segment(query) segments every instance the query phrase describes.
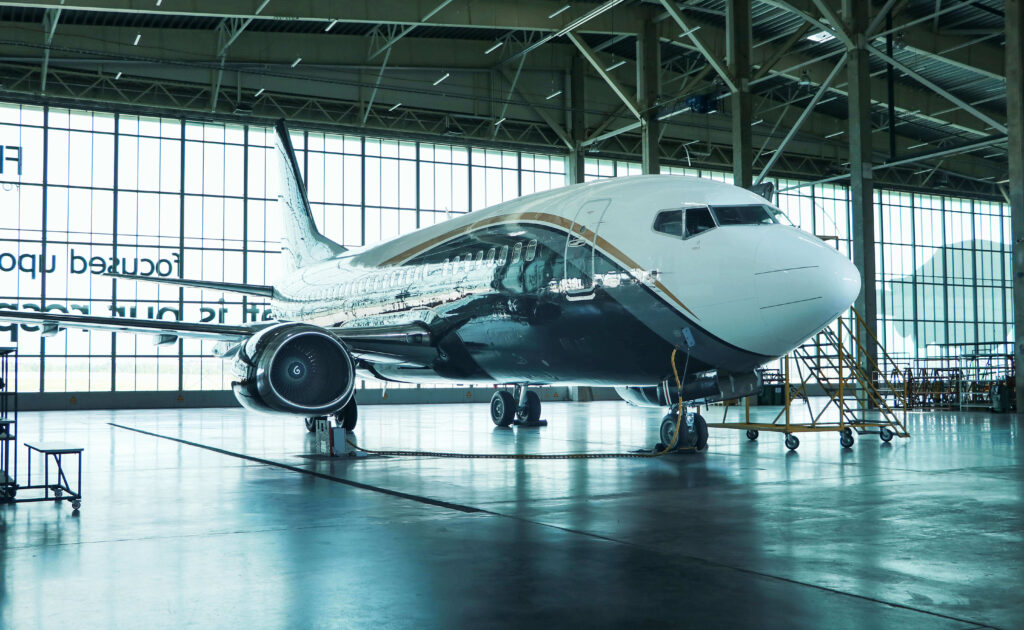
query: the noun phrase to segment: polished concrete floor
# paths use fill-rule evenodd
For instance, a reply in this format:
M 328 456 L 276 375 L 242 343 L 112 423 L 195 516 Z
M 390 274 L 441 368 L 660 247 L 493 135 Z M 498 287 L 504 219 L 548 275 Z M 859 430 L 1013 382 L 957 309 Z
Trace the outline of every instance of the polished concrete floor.
M 1024 628 L 1024 445 L 1017 416 L 943 413 L 911 414 L 912 438 L 883 445 L 876 436 L 862 436 L 850 451 L 840 450 L 837 434 L 804 435 L 798 452 L 786 452 L 780 435 L 768 434 L 751 443 L 738 431 L 712 429 L 709 453 L 647 459 L 499 460 L 392 457 L 345 460 L 308 457 L 314 446 L 299 422 L 231 410 L 171 410 L 22 414 L 21 440 L 67 441 L 85 446 L 84 506 L 76 516 L 67 504 L 0 505 L 0 628 L 297 628 L 684 627 L 707 628 Z M 623 452 L 655 443 L 660 413 L 610 402 L 545 404 L 546 429 L 494 429 L 485 405 L 363 406 L 356 437 L 367 448 L 497 453 Z

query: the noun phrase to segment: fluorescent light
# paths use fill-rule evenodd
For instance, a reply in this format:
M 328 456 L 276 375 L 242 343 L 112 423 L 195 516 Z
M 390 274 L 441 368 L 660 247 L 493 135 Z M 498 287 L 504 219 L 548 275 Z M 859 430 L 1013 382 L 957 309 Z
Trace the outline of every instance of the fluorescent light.
M 328 32 L 332 30 L 334 26 L 338 23 L 338 20 L 332 20 L 330 24 L 326 27 L 325 32 Z
M 606 69 L 604 70 L 609 72 L 619 67 L 620 67 L 626 63 L 626 60 L 621 60 L 605 68 Z
M 300 58 L 299 56 L 291 65 L 292 68 L 296 67 L 302 60 L 301 56 Z
M 433 83 L 434 86 L 436 86 L 445 80 L 450 77 L 450 73 L 445 72 L 445 74 L 435 81 Z
M 161 6 L 162 2 L 162 0 L 156 0 L 156 6 Z
M 923 147 L 928 145 L 929 143 L 925 142 L 923 143 L 922 143 L 907 147 L 907 150 L 910 150 Z
M 397 102 L 386 111 L 391 112 L 395 110 L 403 104 L 401 102 Z
M 825 138 L 829 138 L 834 137 L 840 135 L 844 133 L 845 132 L 841 130 L 830 134 L 826 134 Z
M 114 80 L 119 80 L 123 74 L 120 70 L 115 76 Z
M 506 117 L 503 117 L 494 123 L 494 126 L 498 126 L 502 124 L 505 120 L 506 122 Z
M 562 94 L 564 90 L 558 90 L 546 96 L 546 100 L 550 100 Z
M 138 33 L 135 38 L 133 44 L 133 46 L 137 46 L 139 44 L 141 37 L 141 33 Z
M 816 43 L 823 43 L 835 39 L 835 36 L 830 33 L 826 31 L 822 31 L 808 36 L 806 39 Z
M 751 123 L 751 126 L 755 126 L 764 122 L 764 120 L 763 119 L 759 119 Z
M 496 42 L 490 47 L 485 51 L 485 54 L 489 54 L 494 51 L 501 47 L 504 43 L 503 41 L 500 41 Z
M 254 97 L 257 98 L 266 90 L 264 88 L 260 88 L 255 94 Z
M 555 17 L 564 12 L 570 8 L 570 5 L 567 4 L 562 7 L 548 16 L 548 19 L 551 19 Z

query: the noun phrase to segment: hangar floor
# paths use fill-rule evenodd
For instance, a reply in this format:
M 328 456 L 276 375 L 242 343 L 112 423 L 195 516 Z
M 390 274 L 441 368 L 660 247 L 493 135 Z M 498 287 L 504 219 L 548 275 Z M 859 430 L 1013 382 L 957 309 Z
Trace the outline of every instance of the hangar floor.
M 313 449 L 301 424 L 231 409 L 22 414 L 22 440 L 61 440 L 85 445 L 84 506 L 76 518 L 66 503 L 0 506 L 0 628 L 91 627 L 400 627 L 431 628 L 571 625 L 582 627 L 933 628 L 1024 628 L 1024 448 L 1016 415 L 914 414 L 910 425 L 915 437 L 886 445 L 869 435 L 843 453 L 834 434 L 806 435 L 797 453 L 789 453 L 774 433 L 749 443 L 740 431 L 712 430 L 710 453 L 637 460 L 530 461 L 387 458 L 328 460 L 301 456 Z M 495 430 L 483 405 L 363 406 L 357 435 L 361 445 L 373 447 L 505 453 L 627 451 L 653 444 L 661 413 L 602 402 L 546 404 L 547 429 Z M 114 426 L 109 422 L 187 441 L 194 445 Z

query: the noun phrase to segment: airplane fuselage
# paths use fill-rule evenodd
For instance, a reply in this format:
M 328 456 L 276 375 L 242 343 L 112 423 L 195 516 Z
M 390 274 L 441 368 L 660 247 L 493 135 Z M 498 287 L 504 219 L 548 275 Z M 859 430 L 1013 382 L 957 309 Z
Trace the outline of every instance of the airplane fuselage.
M 689 355 L 691 374 L 715 368 L 741 374 L 789 351 L 846 309 L 859 289 L 859 275 L 849 261 L 815 237 L 779 223 L 718 225 L 688 236 L 654 224 L 668 211 L 722 207 L 769 206 L 762 197 L 732 186 L 686 177 L 646 176 L 590 183 L 532 195 L 458 217 L 370 248 L 347 252 L 290 273 L 277 284 L 278 295 L 272 306 L 277 318 L 344 330 L 420 323 L 437 334 L 437 346 L 416 361 L 383 355 L 360 362 L 360 368 L 373 377 L 411 382 L 450 380 L 461 382 L 571 383 L 595 385 L 650 385 L 671 375 L 670 355 L 674 347 Z

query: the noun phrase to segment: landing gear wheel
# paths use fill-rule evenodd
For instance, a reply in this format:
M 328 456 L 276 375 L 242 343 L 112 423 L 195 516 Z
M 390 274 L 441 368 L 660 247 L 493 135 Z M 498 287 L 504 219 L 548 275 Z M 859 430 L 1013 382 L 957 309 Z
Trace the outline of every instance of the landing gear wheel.
M 674 449 L 691 446 L 688 442 L 688 427 L 687 429 L 685 417 L 681 423 L 678 418 L 677 412 L 670 412 L 664 417 L 660 427 L 659 436 L 662 447 L 662 450 L 672 447 Z M 677 424 L 679 424 L 680 435 L 678 441 L 677 439 L 673 445 Z
M 849 429 L 843 431 L 840 440 L 841 447 L 847 449 L 853 446 L 854 442 L 854 438 L 851 431 L 848 434 Z
M 534 391 L 530 390 L 526 392 L 526 405 L 517 409 L 516 414 L 520 422 L 530 425 L 534 425 L 540 420 L 541 410 L 541 401 L 539 395 Z
M 80 508 L 82 503 L 80 499 L 74 499 L 71 504 L 74 511 L 78 511 Z
M 501 427 L 507 427 L 511 425 L 515 417 L 516 407 L 515 401 L 513 397 L 508 391 L 502 390 L 497 390 L 492 397 L 490 405 L 490 411 L 492 420 L 495 425 Z
M 335 422 L 337 427 L 345 429 L 347 431 L 353 431 L 357 425 L 358 415 L 357 405 L 354 396 L 339 413 L 335 415 Z
M 697 452 L 702 452 L 706 450 L 708 441 L 709 434 L 706 421 L 703 416 L 698 413 L 694 417 L 694 421 L 695 441 L 694 445 Z
M 746 437 L 751 441 L 756 441 L 759 436 L 759 431 L 755 430 L 746 430 Z
M 891 441 L 895 435 L 893 431 L 886 427 L 882 427 L 879 432 L 880 437 L 882 441 L 887 443 Z
M 785 445 L 789 450 L 794 451 L 798 448 L 799 444 L 799 440 L 796 436 L 792 434 L 788 434 L 785 438 Z
M 316 417 L 308 417 L 304 419 L 305 423 L 305 427 L 309 433 L 314 433 L 316 429 L 315 427 Z

